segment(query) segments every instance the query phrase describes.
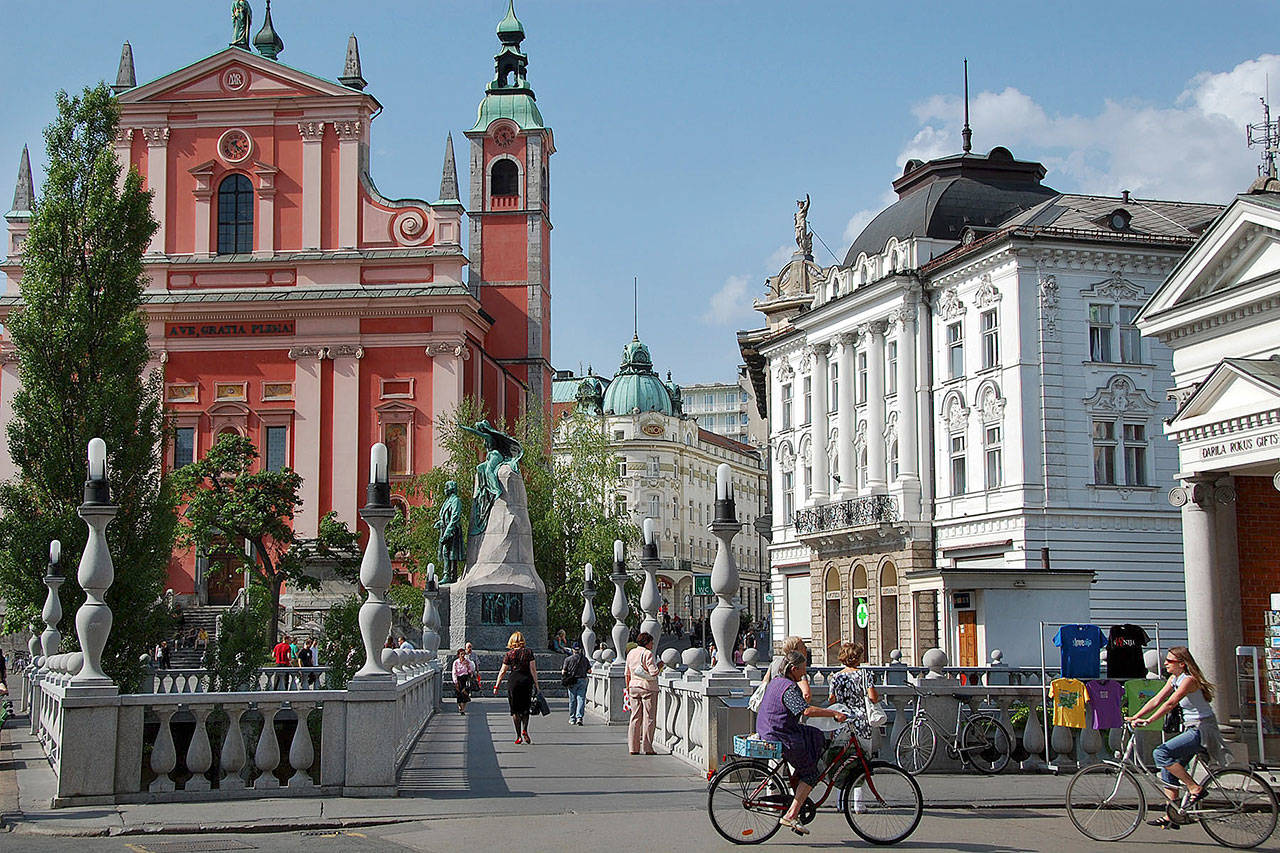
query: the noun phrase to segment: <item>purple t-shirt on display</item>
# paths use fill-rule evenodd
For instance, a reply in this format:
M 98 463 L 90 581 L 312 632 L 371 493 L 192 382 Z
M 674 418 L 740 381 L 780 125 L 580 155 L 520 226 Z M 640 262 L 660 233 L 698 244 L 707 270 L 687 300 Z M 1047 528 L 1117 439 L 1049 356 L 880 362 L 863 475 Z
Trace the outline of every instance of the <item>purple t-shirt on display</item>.
M 1123 684 L 1113 680 L 1090 680 L 1086 685 L 1090 714 L 1089 718 L 1091 727 L 1096 730 L 1119 728 L 1123 727 L 1123 717 L 1121 706 L 1124 694 Z
M 1100 654 L 1106 642 L 1106 637 L 1098 626 L 1081 624 L 1069 624 L 1061 627 L 1054 638 L 1054 644 L 1061 649 L 1061 677 L 1066 678 L 1074 678 L 1083 680 L 1100 678 L 1101 674 Z

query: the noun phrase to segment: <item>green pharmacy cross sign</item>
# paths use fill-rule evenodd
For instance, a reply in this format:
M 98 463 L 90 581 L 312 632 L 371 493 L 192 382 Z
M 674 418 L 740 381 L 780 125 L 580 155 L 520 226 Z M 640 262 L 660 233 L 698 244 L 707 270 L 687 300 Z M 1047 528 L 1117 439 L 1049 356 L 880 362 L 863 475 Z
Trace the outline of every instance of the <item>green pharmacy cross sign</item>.
M 856 624 L 858 628 L 863 629 L 867 627 L 869 620 L 869 609 L 866 599 L 860 598 L 857 601 L 857 605 L 855 613 Z

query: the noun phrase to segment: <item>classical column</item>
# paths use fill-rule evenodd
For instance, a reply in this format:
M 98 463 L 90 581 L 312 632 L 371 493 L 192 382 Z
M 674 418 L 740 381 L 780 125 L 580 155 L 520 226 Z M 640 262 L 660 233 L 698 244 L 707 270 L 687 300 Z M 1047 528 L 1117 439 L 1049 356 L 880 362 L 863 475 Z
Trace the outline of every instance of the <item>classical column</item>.
M 255 164 L 254 173 L 258 178 L 257 199 L 258 201 L 255 254 L 269 257 L 274 254 L 274 235 L 276 222 L 274 201 L 276 193 L 275 180 L 278 169 L 266 164 Z
M 919 463 L 916 432 L 918 428 L 916 391 L 917 387 L 915 349 L 916 345 L 915 334 L 914 309 L 905 305 L 898 314 L 898 336 L 897 387 L 899 459 L 900 476 L 905 480 L 919 478 Z
M 320 249 L 322 208 L 321 201 L 322 186 L 321 171 L 321 142 L 324 136 L 325 122 L 300 122 L 298 126 L 303 143 L 302 231 L 302 249 Z
M 359 399 L 360 361 L 365 352 L 358 344 L 341 344 L 325 348 L 333 363 L 333 401 L 332 422 L 333 426 L 331 467 L 332 475 L 332 506 L 340 519 L 353 529 L 356 525 L 359 488 L 358 462 L 360 458 L 361 439 L 359 433 L 359 407 L 349 403 Z
M 431 411 L 442 415 L 455 410 L 465 394 L 465 363 L 470 357 L 470 352 L 463 337 L 459 335 L 455 338 L 430 342 L 425 348 L 425 354 L 432 359 L 431 380 Z M 433 418 L 432 429 L 432 465 L 440 464 L 449 456 L 443 444 L 443 431 Z M 505 388 L 505 380 L 499 385 Z
M 295 399 L 293 468 L 302 478 L 301 492 L 302 502 L 295 515 L 294 528 L 299 536 L 313 538 L 318 535 L 321 458 L 321 371 L 324 348 L 313 346 L 298 346 L 290 349 L 288 355 L 295 363 Z
M 810 496 L 813 503 L 825 502 L 829 496 L 831 479 L 828 470 L 827 442 L 828 438 L 828 367 L 829 347 L 828 343 L 818 343 L 811 348 L 811 358 L 813 362 L 812 381 L 812 408 L 810 430 L 810 439 L 813 483 Z
M 883 434 L 885 419 L 884 379 L 885 371 L 885 340 L 886 322 L 876 321 L 867 325 L 864 339 L 868 346 L 867 423 L 868 486 L 873 492 L 884 493 L 887 481 L 886 456 Z
M 211 240 L 213 228 L 212 210 L 213 182 L 215 164 L 213 160 L 188 171 L 195 181 L 193 191 L 194 230 L 192 251 L 197 255 L 211 255 Z
M 131 154 L 134 129 L 121 127 L 117 129 L 113 144 L 113 151 L 120 166 L 120 171 L 117 181 L 117 190 L 122 190 L 132 162 Z
M 1228 543 L 1219 542 L 1220 525 L 1217 517 L 1219 505 L 1234 501 L 1234 488 L 1216 486 L 1217 474 L 1191 477 L 1170 492 L 1169 501 L 1182 510 L 1185 591 L 1188 605 L 1188 645 L 1207 678 L 1219 688 L 1212 703 L 1216 714 L 1225 722 L 1236 712 L 1231 705 L 1234 680 L 1234 648 L 1241 640 L 1238 571 L 1235 560 L 1222 558 Z
M 359 147 L 363 124 L 358 120 L 334 121 L 333 126 L 339 143 L 338 202 L 338 248 L 355 249 L 358 242 L 357 229 L 359 206 Z
M 169 127 L 145 127 L 140 129 L 147 144 L 147 188 L 153 192 L 152 211 L 158 226 L 146 251 L 151 254 L 163 254 L 166 250 L 167 192 L 167 144 L 170 132 Z
M 856 492 L 856 481 L 854 451 L 855 418 L 854 420 L 856 376 L 855 356 L 856 350 L 856 337 L 847 332 L 839 337 L 840 349 L 838 419 L 838 471 L 840 479 L 839 495 L 842 499 L 852 497 Z

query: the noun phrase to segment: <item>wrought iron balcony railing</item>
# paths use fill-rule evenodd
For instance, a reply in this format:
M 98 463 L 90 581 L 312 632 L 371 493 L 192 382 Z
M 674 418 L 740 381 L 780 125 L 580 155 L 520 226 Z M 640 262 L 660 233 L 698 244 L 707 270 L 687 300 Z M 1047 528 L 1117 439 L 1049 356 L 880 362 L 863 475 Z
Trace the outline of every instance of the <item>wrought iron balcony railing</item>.
M 831 530 L 871 526 L 901 520 L 896 496 L 890 495 L 872 495 L 818 506 L 794 512 L 794 522 L 797 534 L 802 535 Z

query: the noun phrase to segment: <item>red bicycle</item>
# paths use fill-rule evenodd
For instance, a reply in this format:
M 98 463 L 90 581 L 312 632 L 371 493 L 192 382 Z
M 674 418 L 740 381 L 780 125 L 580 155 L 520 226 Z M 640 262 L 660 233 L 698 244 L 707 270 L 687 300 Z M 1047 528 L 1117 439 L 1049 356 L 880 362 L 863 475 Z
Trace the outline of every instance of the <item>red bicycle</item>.
M 923 813 L 923 798 L 916 780 L 897 764 L 867 758 L 856 738 L 846 734 L 828 747 L 825 768 L 814 789 L 815 795 L 825 781 L 826 787 L 816 803 L 811 795 L 799 812 L 800 823 L 809 824 L 836 790 L 837 798 L 831 809 L 843 812 L 850 827 L 862 840 L 879 845 L 895 844 L 913 834 Z M 771 838 L 780 828 L 779 820 L 793 801 L 794 791 L 779 744 L 740 737 L 735 738 L 735 756 L 728 758 L 709 780 L 708 811 L 713 826 L 722 837 L 736 844 L 759 844 Z

